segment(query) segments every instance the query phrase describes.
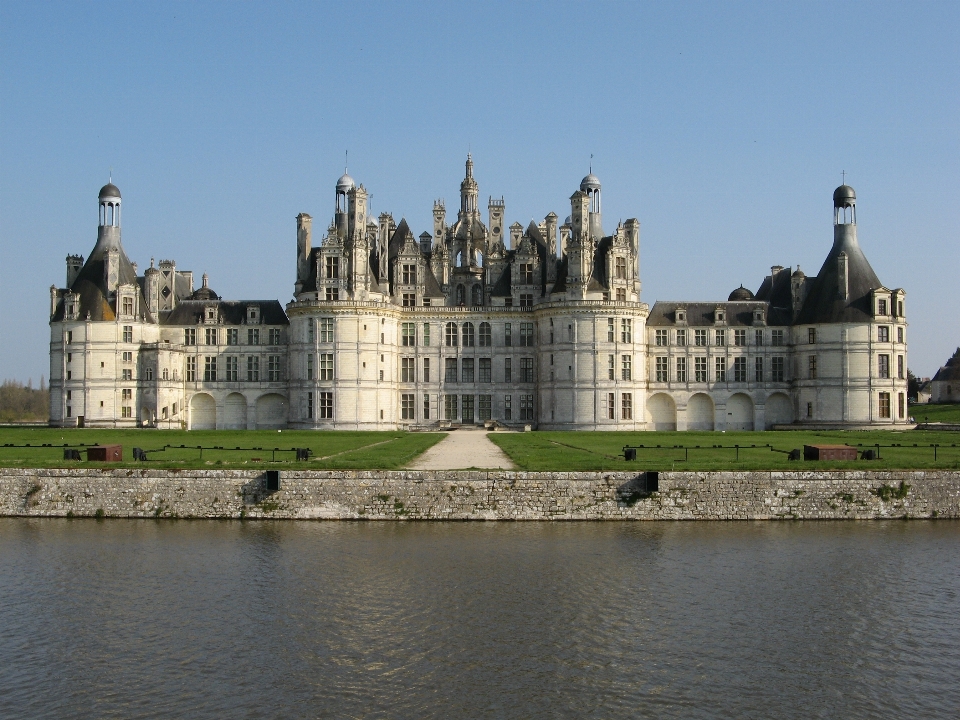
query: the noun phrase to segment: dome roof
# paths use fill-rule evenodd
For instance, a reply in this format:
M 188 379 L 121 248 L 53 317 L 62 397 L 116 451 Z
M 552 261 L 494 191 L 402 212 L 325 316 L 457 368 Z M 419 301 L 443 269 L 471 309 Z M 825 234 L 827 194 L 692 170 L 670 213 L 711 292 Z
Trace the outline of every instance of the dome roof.
M 845 184 L 838 187 L 833 194 L 833 198 L 835 207 L 841 207 L 848 206 L 854 203 L 856 199 L 855 190 L 850 186 Z
M 337 192 L 347 192 L 355 188 L 355 183 L 352 177 L 345 173 L 339 178 L 336 187 Z
M 799 265 L 792 275 L 793 278 L 806 278 L 805 273 L 801 270 Z
M 599 190 L 601 186 L 599 179 L 592 172 L 583 178 L 580 185 L 580 190 L 585 192 L 589 189 L 594 190 Z
M 99 199 L 112 198 L 122 198 L 119 189 L 111 182 L 102 187 L 99 193 Z
M 749 290 L 741 286 L 733 291 L 732 291 L 728 297 L 728 301 L 749 301 L 754 299 L 754 294 Z
M 205 286 L 198 289 L 191 294 L 190 299 L 197 300 L 219 300 L 219 296 L 210 288 Z

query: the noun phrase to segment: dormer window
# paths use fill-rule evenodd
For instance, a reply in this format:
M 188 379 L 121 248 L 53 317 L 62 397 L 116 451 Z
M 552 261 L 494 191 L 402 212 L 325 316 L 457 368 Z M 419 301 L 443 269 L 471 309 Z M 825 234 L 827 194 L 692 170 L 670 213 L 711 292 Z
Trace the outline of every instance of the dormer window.
M 676 322 L 681 323 L 685 323 L 687 319 L 687 315 L 685 309 L 678 309 L 676 312 Z
M 726 319 L 726 313 L 724 308 L 719 306 L 715 308 L 714 317 L 715 323 L 725 323 Z
M 883 316 L 887 315 L 887 303 L 886 299 L 879 299 L 877 307 L 877 314 Z
M 246 320 L 248 324 L 259 324 L 260 320 L 260 315 L 258 306 L 247 306 Z
M 207 316 L 207 320 L 212 321 L 215 319 L 215 312 L 214 308 L 208 308 L 206 312 Z

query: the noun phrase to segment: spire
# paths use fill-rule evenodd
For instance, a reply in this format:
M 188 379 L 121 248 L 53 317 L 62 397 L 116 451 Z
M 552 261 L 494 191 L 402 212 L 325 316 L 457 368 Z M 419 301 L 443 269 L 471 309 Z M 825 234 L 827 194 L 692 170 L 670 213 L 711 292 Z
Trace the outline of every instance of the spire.
M 470 152 L 468 152 L 466 163 L 466 178 L 473 178 L 473 165 L 472 156 Z

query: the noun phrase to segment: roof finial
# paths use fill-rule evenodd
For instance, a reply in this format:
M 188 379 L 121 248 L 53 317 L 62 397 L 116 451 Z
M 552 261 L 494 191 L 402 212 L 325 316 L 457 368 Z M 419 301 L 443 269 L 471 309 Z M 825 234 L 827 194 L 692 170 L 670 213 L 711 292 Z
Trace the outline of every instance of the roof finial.
M 348 174 L 348 150 L 345 150 L 345 167 L 344 174 Z
M 590 158 L 589 169 L 589 173 L 592 174 L 592 163 L 593 155 L 591 152 Z
M 845 181 L 845 171 L 842 171 L 842 184 L 846 184 Z
M 112 167 L 110 167 L 109 172 L 109 179 L 108 181 L 111 185 L 112 183 Z

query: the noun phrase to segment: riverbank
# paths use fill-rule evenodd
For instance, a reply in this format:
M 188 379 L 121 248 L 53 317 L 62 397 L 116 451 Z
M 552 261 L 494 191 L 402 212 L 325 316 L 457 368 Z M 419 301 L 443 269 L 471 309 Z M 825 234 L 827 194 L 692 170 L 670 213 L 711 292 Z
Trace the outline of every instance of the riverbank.
M 938 470 L 915 471 L 631 472 L 392 471 L 278 471 L 278 490 L 268 490 L 267 472 L 255 470 L 0 469 L 0 516 L 148 518 L 397 520 L 730 520 L 960 518 L 960 471 Z

